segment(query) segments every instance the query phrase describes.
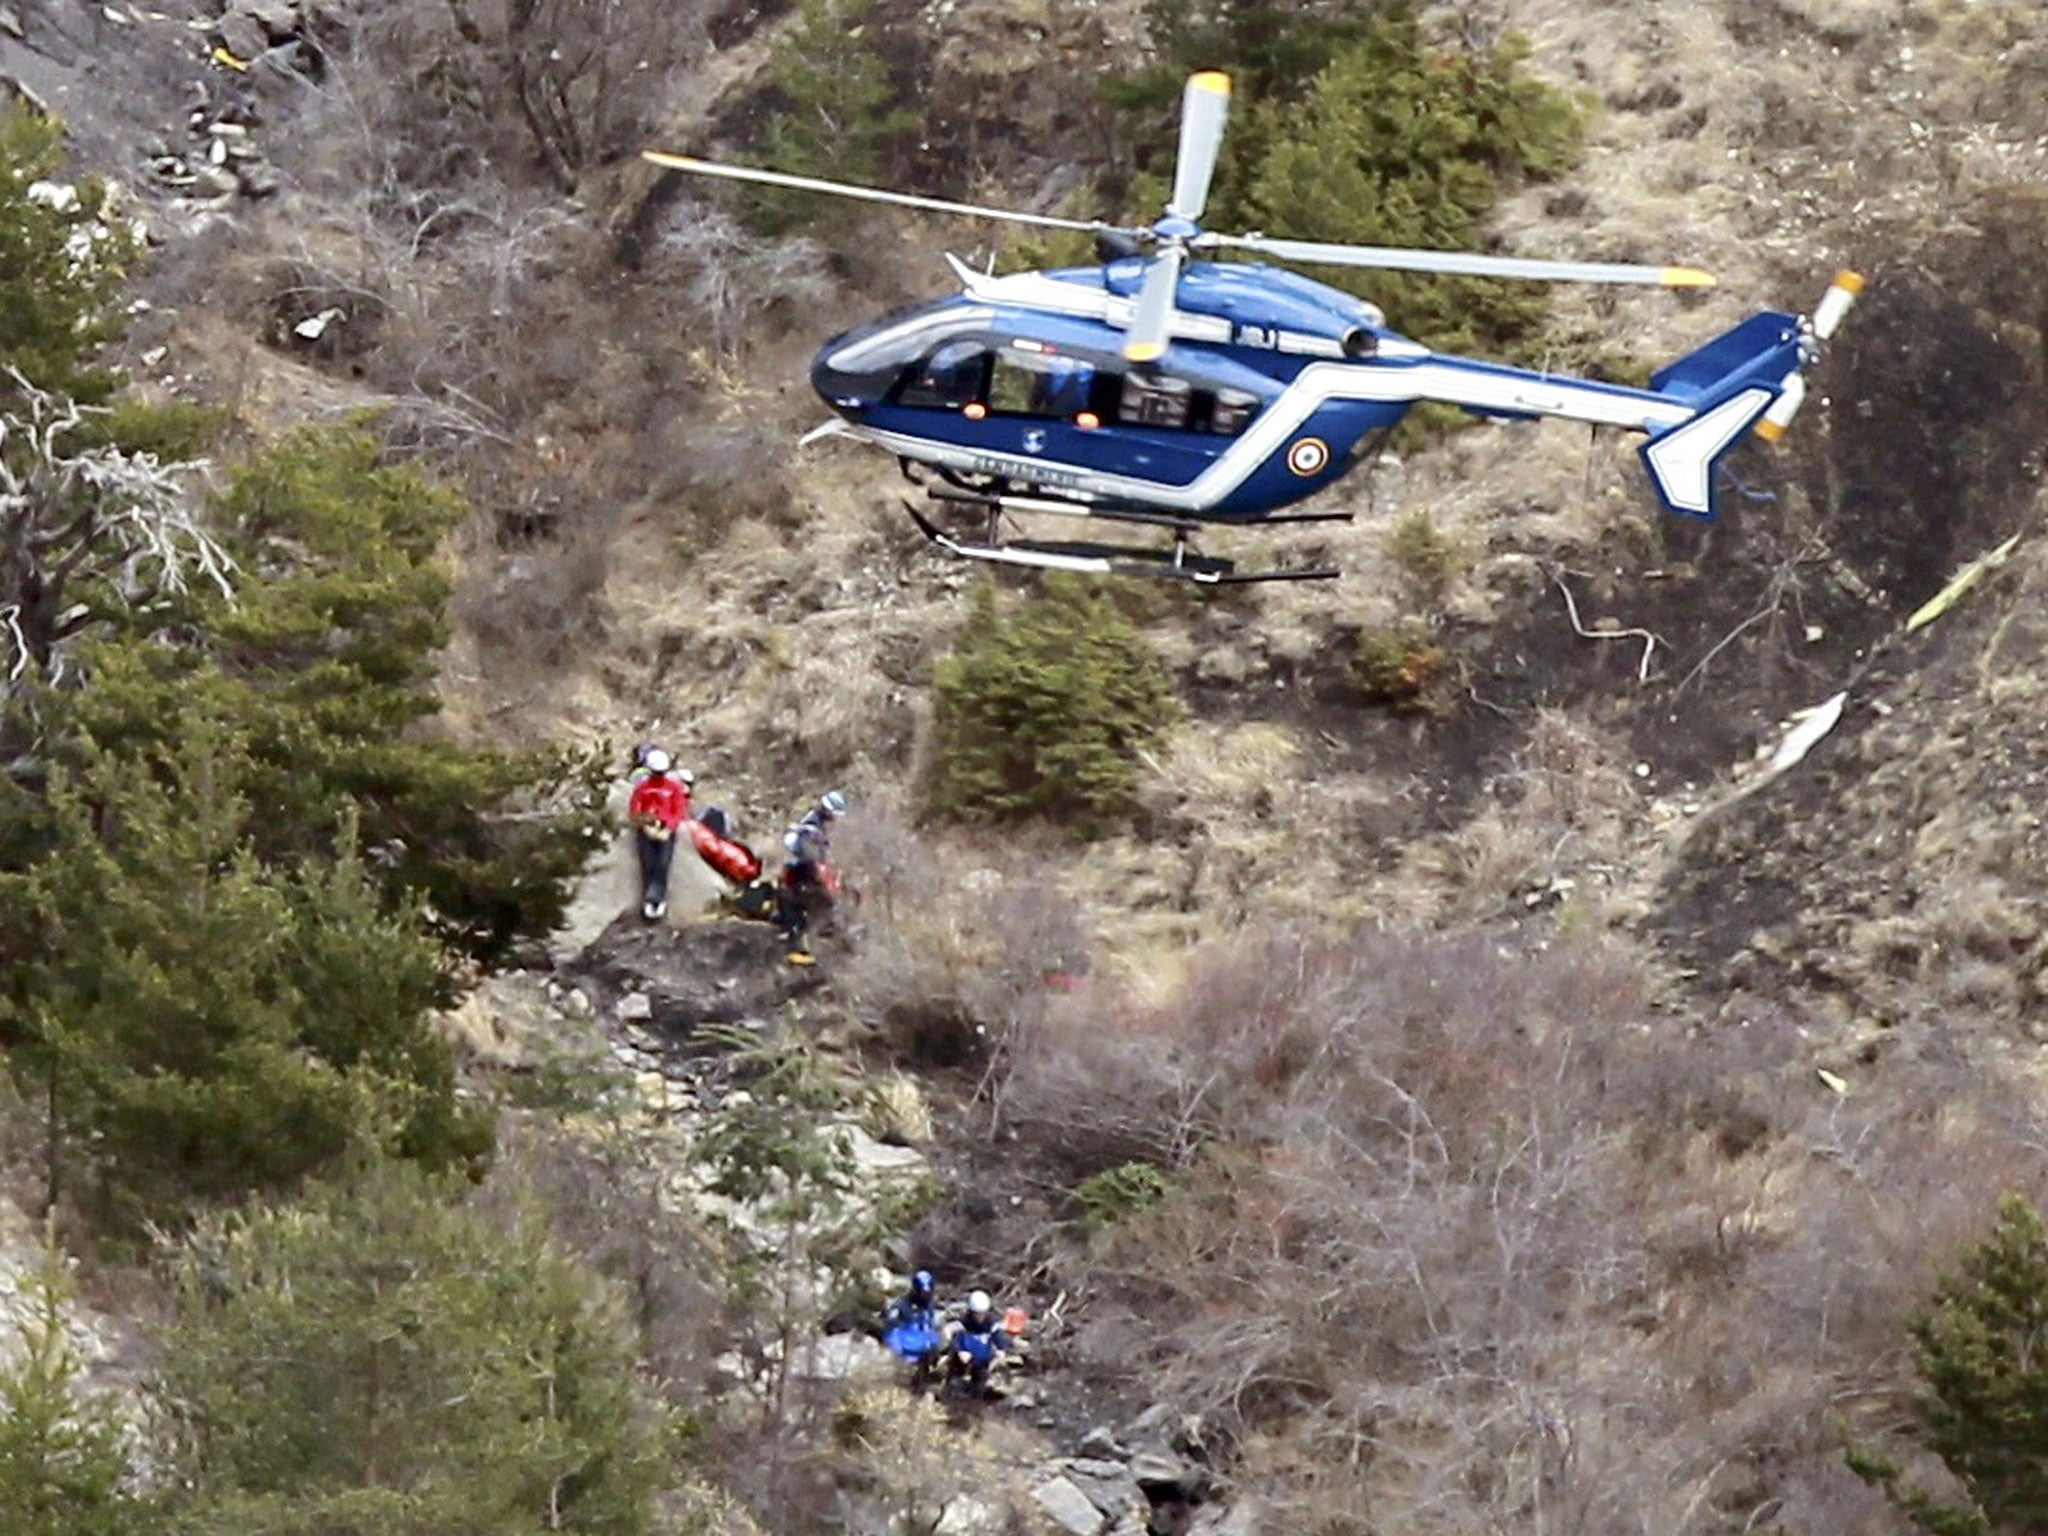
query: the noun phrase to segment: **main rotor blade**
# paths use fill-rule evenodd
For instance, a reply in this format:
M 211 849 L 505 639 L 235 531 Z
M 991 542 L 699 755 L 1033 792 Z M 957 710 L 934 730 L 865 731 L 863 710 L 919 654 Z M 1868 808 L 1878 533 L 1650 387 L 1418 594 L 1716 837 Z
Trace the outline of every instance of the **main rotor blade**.
M 1127 360 L 1140 363 L 1156 361 L 1166 352 L 1178 281 L 1185 258 L 1185 248 L 1176 244 L 1161 250 L 1148 265 L 1123 347 L 1123 354 Z
M 963 203 L 911 194 L 906 194 L 749 167 L 737 166 L 649 150 L 641 152 L 643 159 L 666 168 L 695 174 L 795 189 L 881 203 L 1089 233 L 1111 232 L 1137 235 L 1143 231 L 1124 230 L 1095 221 L 1083 221 Z
M 1190 76 L 1184 90 L 1173 197 L 1166 211 L 1172 216 L 1196 222 L 1203 212 L 1220 149 L 1231 90 L 1230 77 L 1218 71 L 1203 71 Z
M 1331 244 L 1272 238 L 1260 235 L 1203 235 L 1193 242 L 1200 248 L 1224 247 L 1254 251 L 1298 263 L 1529 280 L 1643 285 L 1685 288 L 1714 286 L 1716 279 L 1707 272 L 1691 267 L 1547 260 L 1399 248 Z

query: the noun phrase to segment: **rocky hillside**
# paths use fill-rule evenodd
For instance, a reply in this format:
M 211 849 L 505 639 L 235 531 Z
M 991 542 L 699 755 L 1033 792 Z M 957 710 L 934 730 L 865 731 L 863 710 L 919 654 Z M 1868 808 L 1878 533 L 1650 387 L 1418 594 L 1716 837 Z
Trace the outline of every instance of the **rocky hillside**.
M 759 842 L 829 783 L 855 802 L 839 849 L 863 896 L 808 969 L 781 966 L 767 930 L 710 917 L 698 871 L 663 925 L 632 921 L 625 845 L 598 861 L 556 940 L 443 1016 L 472 1093 L 502 1106 L 501 1162 L 568 1190 L 560 1230 L 636 1302 L 648 1377 L 691 1424 L 692 1530 L 879 1533 L 1437 1531 L 1903 1532 L 1908 1516 L 1847 1468 L 1843 1443 L 1882 1445 L 1937 1488 L 1944 1474 L 1912 1438 L 1906 1321 L 2006 1187 L 2042 1193 L 2044 950 L 2041 463 L 2048 432 L 2048 32 L 2027 0 L 1721 0 L 1709 6 L 1496 0 L 1424 8 L 1440 38 L 1528 41 L 1527 69 L 1584 104 L 1586 145 L 1574 170 L 1518 188 L 1489 223 L 1504 250 L 1708 266 L 1710 293 L 1561 293 L 1543 332 L 1559 363 L 1646 372 L 1761 307 L 1808 308 L 1841 266 L 1870 280 L 1787 444 L 1745 448 L 1723 522 L 1683 525 L 1652 509 L 1630 442 L 1537 422 L 1401 435 L 1317 503 L 1356 520 L 1252 543 L 1345 569 L 1331 584 L 1120 597 L 1186 714 L 1140 771 L 1135 813 L 1092 841 L 1057 823 L 961 824 L 927 815 L 935 679 L 982 577 L 940 562 L 902 518 L 894 466 L 842 446 L 795 447 L 819 415 L 804 368 L 824 334 L 945 287 L 940 252 L 994 256 L 986 228 L 879 213 L 760 221 L 631 157 L 643 143 L 762 159 L 816 6 L 97 4 L 0 2 L 0 87 L 65 117 L 76 167 L 117 178 L 155 237 L 121 355 L 141 389 L 221 407 L 229 459 L 301 420 L 374 410 L 387 447 L 465 486 L 477 509 L 447 550 L 459 583 L 439 727 L 468 742 L 668 743 Z M 834 66 L 916 118 L 881 162 L 925 191 L 1076 213 L 1145 174 L 1144 147 L 1105 85 L 1160 43 L 1147 7 L 1090 0 L 876 0 Z M 916 1264 L 1020 1299 L 1043 1322 L 1004 1402 L 933 1406 L 858 1331 L 888 1277 Z M 143 1370 L 119 1320 L 133 1276 L 89 1294 L 111 1376 Z M 5 1218 L 0 1237 L 32 1269 L 33 1223 Z M 1398 689 L 1374 669 L 1389 644 L 1419 671 Z

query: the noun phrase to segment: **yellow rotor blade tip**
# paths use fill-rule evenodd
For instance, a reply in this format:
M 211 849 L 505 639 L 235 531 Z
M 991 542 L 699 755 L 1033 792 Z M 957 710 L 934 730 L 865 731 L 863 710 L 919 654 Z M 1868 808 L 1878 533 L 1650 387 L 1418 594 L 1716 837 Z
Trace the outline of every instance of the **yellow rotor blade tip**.
M 694 166 L 697 162 L 689 157 L 653 150 L 642 150 L 642 158 L 654 164 L 671 167 L 684 168 Z
M 1838 272 L 1834 280 L 1834 285 L 1853 295 L 1861 292 L 1865 285 L 1865 280 L 1862 275 L 1854 271 L 1846 269 Z
M 1231 94 L 1231 81 L 1228 75 L 1220 71 L 1210 71 L 1197 72 L 1191 77 L 1190 84 L 1196 88 L 1212 94 L 1227 97 Z
M 1163 356 L 1166 349 L 1164 345 L 1156 343 L 1130 343 L 1124 349 L 1124 355 L 1127 360 L 1135 362 L 1147 362 L 1154 361 Z
M 1717 279 L 1711 274 L 1703 270 L 1689 267 L 1665 267 L 1662 273 L 1662 281 L 1665 286 L 1677 288 L 1700 288 L 1716 286 Z

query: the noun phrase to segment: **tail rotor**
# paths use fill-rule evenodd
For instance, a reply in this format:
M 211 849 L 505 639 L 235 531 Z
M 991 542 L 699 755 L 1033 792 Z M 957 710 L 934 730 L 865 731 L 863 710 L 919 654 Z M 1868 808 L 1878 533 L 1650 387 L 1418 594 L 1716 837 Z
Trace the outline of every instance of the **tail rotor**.
M 1802 371 L 1818 359 L 1821 345 L 1832 339 L 1865 285 L 1863 277 L 1852 270 L 1840 271 L 1804 324 L 1801 350 L 1801 367 L 1785 376 L 1778 396 L 1753 429 L 1766 442 L 1776 443 L 1783 438 L 1809 393 Z

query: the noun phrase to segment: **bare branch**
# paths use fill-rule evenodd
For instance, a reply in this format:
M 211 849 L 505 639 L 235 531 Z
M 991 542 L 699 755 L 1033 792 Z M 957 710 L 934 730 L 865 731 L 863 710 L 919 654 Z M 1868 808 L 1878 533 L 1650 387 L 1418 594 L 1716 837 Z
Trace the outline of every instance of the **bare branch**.
M 1550 575 L 1565 599 L 1569 619 L 1576 633 L 1583 638 L 1600 640 L 1620 638 L 1642 638 L 1646 644 L 1637 669 L 1638 683 L 1647 683 L 1650 663 L 1658 641 L 1653 632 L 1639 627 L 1604 630 L 1589 630 L 1582 624 L 1573 594 L 1565 583 L 1560 572 L 1552 571 Z
M 106 413 L 39 389 L 9 366 L 12 401 L 0 414 L 0 638 L 0 667 L 13 687 L 30 674 L 53 679 L 61 669 L 58 646 L 86 628 L 94 611 L 86 600 L 99 588 L 132 608 L 207 581 L 230 596 L 233 561 L 197 520 L 190 482 L 205 471 L 204 463 L 164 464 L 150 453 L 133 453 L 114 445 L 77 442 L 92 418 Z

